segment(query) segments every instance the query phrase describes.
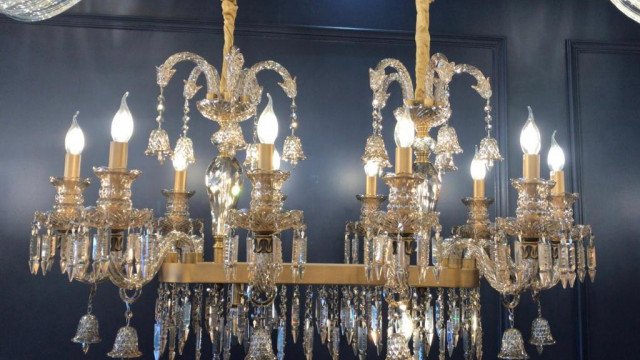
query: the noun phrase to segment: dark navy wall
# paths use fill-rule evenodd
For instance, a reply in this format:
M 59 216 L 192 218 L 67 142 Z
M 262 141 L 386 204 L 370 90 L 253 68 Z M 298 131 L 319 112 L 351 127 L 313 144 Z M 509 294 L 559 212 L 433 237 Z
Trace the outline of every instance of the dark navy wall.
M 547 350 L 540 359 L 632 359 L 640 321 L 634 307 L 640 302 L 637 259 L 640 254 L 638 216 L 640 157 L 638 147 L 640 108 L 640 26 L 625 17 L 606 1 L 437 0 L 431 9 L 435 51 L 443 52 L 454 62 L 474 64 L 491 77 L 495 88 L 494 115 L 505 161 L 493 174 L 492 185 L 505 184 L 520 173 L 519 130 L 526 117 L 525 106 L 532 105 L 547 149 L 550 133 L 556 128 L 568 158 L 567 174 L 584 199 L 576 210 L 581 221 L 593 224 L 598 237 L 599 270 L 596 284 L 572 290 L 553 290 L 543 296 L 543 306 L 559 344 Z M 69 284 L 57 269 L 46 277 L 29 275 L 27 265 L 28 233 L 33 211 L 49 209 L 54 196 L 47 177 L 61 175 L 64 155 L 63 141 L 72 113 L 78 108 L 88 144 L 83 155 L 83 175 L 91 178 L 90 167 L 107 163 L 110 122 L 122 93 L 128 89 L 136 126 L 131 145 L 130 166 L 143 170 L 143 176 L 134 184 L 134 205 L 163 211 L 164 203 L 159 191 L 172 185 L 172 169 L 142 155 L 149 131 L 154 127 L 156 90 L 154 68 L 173 52 L 190 50 L 219 65 L 221 48 L 219 1 L 85 1 L 65 15 L 37 25 L 17 23 L 0 17 L 0 136 L 1 170 L 0 234 L 4 245 L 0 255 L 0 359 L 81 358 L 79 347 L 69 341 L 84 310 L 88 291 L 82 284 Z M 285 65 L 299 80 L 300 133 L 309 159 L 298 166 L 285 187 L 288 208 L 304 209 L 310 232 L 310 262 L 340 262 L 342 250 L 341 234 L 344 221 L 358 217 L 359 206 L 353 195 L 363 191 L 363 172 L 359 158 L 370 129 L 370 94 L 367 69 L 385 57 L 397 57 L 412 69 L 414 52 L 411 33 L 415 20 L 413 1 L 245 1 L 240 1 L 237 44 L 242 49 L 248 64 L 271 58 Z M 440 210 L 446 228 L 465 220 L 465 212 L 458 199 L 470 192 L 468 169 L 472 146 L 482 137 L 482 102 L 470 88 L 471 78 L 460 78 L 452 85 L 453 125 L 457 127 L 465 153 L 456 160 L 462 170 L 447 176 Z M 192 130 L 198 162 L 190 172 L 188 186 L 198 192 L 192 203 L 192 215 L 209 219 L 201 175 L 216 151 L 208 140 L 216 126 L 193 112 Z M 87 358 L 103 358 L 123 320 L 124 309 L 112 285 L 101 285 L 94 308 L 101 322 L 103 342 L 91 350 Z M 150 285 L 133 309 L 145 358 L 150 358 L 155 285 Z M 483 289 L 486 357 L 495 358 L 500 335 L 498 298 L 489 288 Z M 183 67 L 168 92 L 168 126 L 175 140 L 181 108 L 179 81 L 189 70 Z M 285 123 L 287 105 L 272 77 L 264 76 L 267 90 L 274 93 L 280 121 Z M 527 338 L 534 308 L 526 298 L 515 319 Z M 495 212 L 504 216 L 513 206 L 513 191 L 501 185 Z M 96 200 L 97 187 L 94 183 L 86 193 L 87 205 Z M 386 140 L 391 148 L 391 120 L 387 111 Z M 399 104 L 399 95 L 394 93 L 390 107 Z M 327 350 L 318 350 L 317 358 L 327 358 Z M 290 359 L 302 355 L 292 351 Z

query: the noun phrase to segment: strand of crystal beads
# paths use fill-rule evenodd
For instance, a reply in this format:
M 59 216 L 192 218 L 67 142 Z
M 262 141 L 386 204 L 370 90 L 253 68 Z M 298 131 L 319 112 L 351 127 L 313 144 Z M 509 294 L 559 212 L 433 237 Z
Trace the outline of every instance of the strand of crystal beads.
M 365 272 L 365 276 L 368 282 L 372 280 L 373 247 L 372 240 L 373 239 L 368 233 L 363 240 L 363 260 Z
M 306 360 L 312 360 L 313 358 L 314 329 L 313 320 L 312 310 L 313 302 L 313 291 L 311 286 L 307 286 L 305 293 L 305 314 L 304 318 L 303 341 L 303 347 Z
M 429 267 L 429 259 L 430 249 L 429 247 L 431 242 L 429 238 L 428 233 L 420 232 L 417 237 L 417 265 L 419 268 L 419 277 L 420 281 L 425 281 Z
M 440 273 L 442 269 L 442 265 L 440 259 L 440 255 L 442 246 L 441 233 L 442 228 L 441 225 L 437 225 L 435 229 L 435 233 L 432 239 L 431 244 L 431 260 L 432 270 L 437 281 L 439 279 Z
M 360 242 L 359 236 L 357 231 L 354 231 L 354 235 L 351 241 L 351 253 L 352 263 L 356 264 L 360 263 L 359 256 L 359 240 Z
M 238 249 L 239 237 L 236 233 L 236 235 L 231 235 L 224 238 L 223 247 L 224 256 L 223 260 L 225 275 L 228 280 L 235 279 L 236 271 L 236 266 L 238 259 Z
M 295 229 L 293 233 L 292 254 L 292 271 L 294 280 L 302 280 L 304 273 L 305 265 L 307 261 L 307 240 L 306 231 L 303 229 Z
M 281 285 L 280 288 L 279 318 L 277 324 L 277 356 L 278 360 L 283 360 L 285 355 L 286 333 L 286 327 L 287 321 L 286 317 L 287 311 L 287 294 L 286 296 L 287 289 L 285 285 Z

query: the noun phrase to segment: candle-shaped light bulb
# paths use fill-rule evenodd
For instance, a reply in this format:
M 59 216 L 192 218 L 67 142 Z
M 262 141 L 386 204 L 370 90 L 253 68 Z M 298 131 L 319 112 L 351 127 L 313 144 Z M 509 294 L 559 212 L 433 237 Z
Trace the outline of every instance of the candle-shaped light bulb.
M 471 163 L 470 170 L 472 179 L 475 180 L 485 180 L 487 170 L 486 168 L 486 164 L 483 160 L 479 159 L 476 154 L 473 159 Z
M 554 131 L 552 135 L 551 144 L 548 155 L 547 160 L 548 165 L 551 171 L 562 171 L 564 167 L 565 163 L 565 157 L 564 153 L 562 149 L 558 144 L 555 137 L 557 131 Z
M 66 134 L 65 139 L 65 149 L 67 153 L 74 155 L 80 155 L 84 148 L 85 144 L 85 140 L 84 135 L 82 130 L 79 126 L 77 121 L 78 111 L 74 116 L 70 127 Z
M 485 179 L 487 171 L 486 162 L 479 158 L 478 152 L 478 148 L 476 146 L 476 151 L 473 159 L 471 163 L 470 170 L 471 176 L 473 180 L 473 198 L 485 198 Z
M 378 174 L 379 170 L 379 166 L 377 162 L 372 160 L 370 160 L 364 165 L 364 169 L 366 176 L 370 177 L 374 177 Z
M 172 162 L 174 169 L 176 172 L 183 171 L 187 169 L 188 163 L 185 155 L 180 152 L 176 152 L 172 157 Z
M 415 126 L 409 115 L 408 111 L 404 108 L 403 108 L 395 112 L 395 114 L 397 121 L 394 131 L 394 139 L 397 147 L 406 148 L 411 147 L 414 141 L 415 135 Z
M 273 109 L 272 99 L 270 95 L 271 94 L 267 94 L 268 100 L 267 106 L 263 110 L 258 120 L 257 125 L 257 134 L 260 142 L 264 144 L 274 144 L 278 134 L 278 121 Z
M 521 132 L 520 137 L 520 142 L 523 153 L 531 155 L 539 154 L 541 146 L 541 138 L 540 133 L 536 124 L 531 107 L 528 107 L 528 111 L 529 113 L 528 118 Z
M 274 149 L 272 162 L 272 166 L 273 170 L 279 170 L 279 169 L 281 165 L 281 158 L 279 153 L 277 149 Z
M 133 118 L 126 101 L 129 93 L 127 91 L 123 96 L 121 102 L 120 107 L 113 119 L 111 126 L 111 132 L 112 138 L 114 142 L 127 143 L 130 139 L 132 135 L 134 126 L 133 122 Z

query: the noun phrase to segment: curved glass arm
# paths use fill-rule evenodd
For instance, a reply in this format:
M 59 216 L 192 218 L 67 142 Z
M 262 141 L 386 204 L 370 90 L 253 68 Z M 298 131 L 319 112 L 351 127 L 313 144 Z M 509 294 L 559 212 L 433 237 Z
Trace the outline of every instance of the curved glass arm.
M 370 79 L 370 86 L 375 98 L 382 96 L 378 94 L 386 94 L 388 88 L 393 81 L 397 81 L 401 87 L 403 99 L 406 101 L 413 99 L 413 83 L 410 75 L 407 69 L 399 60 L 388 58 L 380 61 L 375 69 L 369 69 Z M 396 71 L 386 75 L 386 68 L 391 68 Z M 378 109 L 384 107 L 383 103 Z
M 161 66 L 157 67 L 157 84 L 162 88 L 166 87 L 177 70 L 172 68 L 178 63 L 184 61 L 190 61 L 195 63 L 205 76 L 207 84 L 207 94 L 218 94 L 219 84 L 220 82 L 219 75 L 216 69 L 200 56 L 190 52 L 180 52 L 169 57 Z
M 295 78 L 291 76 L 287 69 L 280 64 L 274 61 L 269 60 L 256 63 L 245 72 L 241 88 L 241 94 L 249 97 L 254 105 L 258 104 L 260 100 L 262 92 L 262 88 L 258 85 L 257 76 L 258 73 L 265 70 L 270 70 L 275 72 L 282 77 L 283 81 L 279 83 L 285 93 L 290 99 L 294 100 L 297 95 L 297 87 Z
M 456 252 L 464 252 L 467 256 L 475 259 L 480 273 L 495 290 L 504 295 L 517 295 L 524 291 L 532 282 L 536 275 L 535 266 L 530 262 L 526 262 L 522 264 L 515 264 L 511 259 L 510 248 L 505 244 L 501 245 L 491 242 L 488 246 L 492 248 L 490 251 L 494 253 L 494 257 L 490 256 L 486 249 L 487 246 L 485 242 L 471 239 L 461 238 L 455 238 L 450 241 L 443 242 L 441 250 L 441 257 L 445 259 Z

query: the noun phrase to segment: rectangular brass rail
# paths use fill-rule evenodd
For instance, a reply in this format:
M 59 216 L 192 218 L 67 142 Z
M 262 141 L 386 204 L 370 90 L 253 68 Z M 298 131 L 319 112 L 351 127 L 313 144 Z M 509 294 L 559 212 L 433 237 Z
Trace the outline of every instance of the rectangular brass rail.
M 367 281 L 363 264 L 338 264 L 308 263 L 305 267 L 304 277 L 298 281 L 294 281 L 290 268 L 290 264 L 285 263 L 277 284 L 325 285 L 384 285 L 384 279 Z M 248 283 L 248 265 L 244 263 L 237 263 L 236 275 L 235 279 L 227 279 L 224 273 L 223 264 L 211 262 L 199 262 L 197 263 L 164 263 L 158 277 L 161 282 L 174 283 Z M 465 259 L 458 267 L 444 267 L 441 271 L 438 281 L 435 277 L 433 271 L 429 269 L 425 281 L 419 282 L 419 270 L 416 265 L 410 267 L 409 285 L 417 287 L 473 288 L 479 286 L 479 274 L 474 261 Z

